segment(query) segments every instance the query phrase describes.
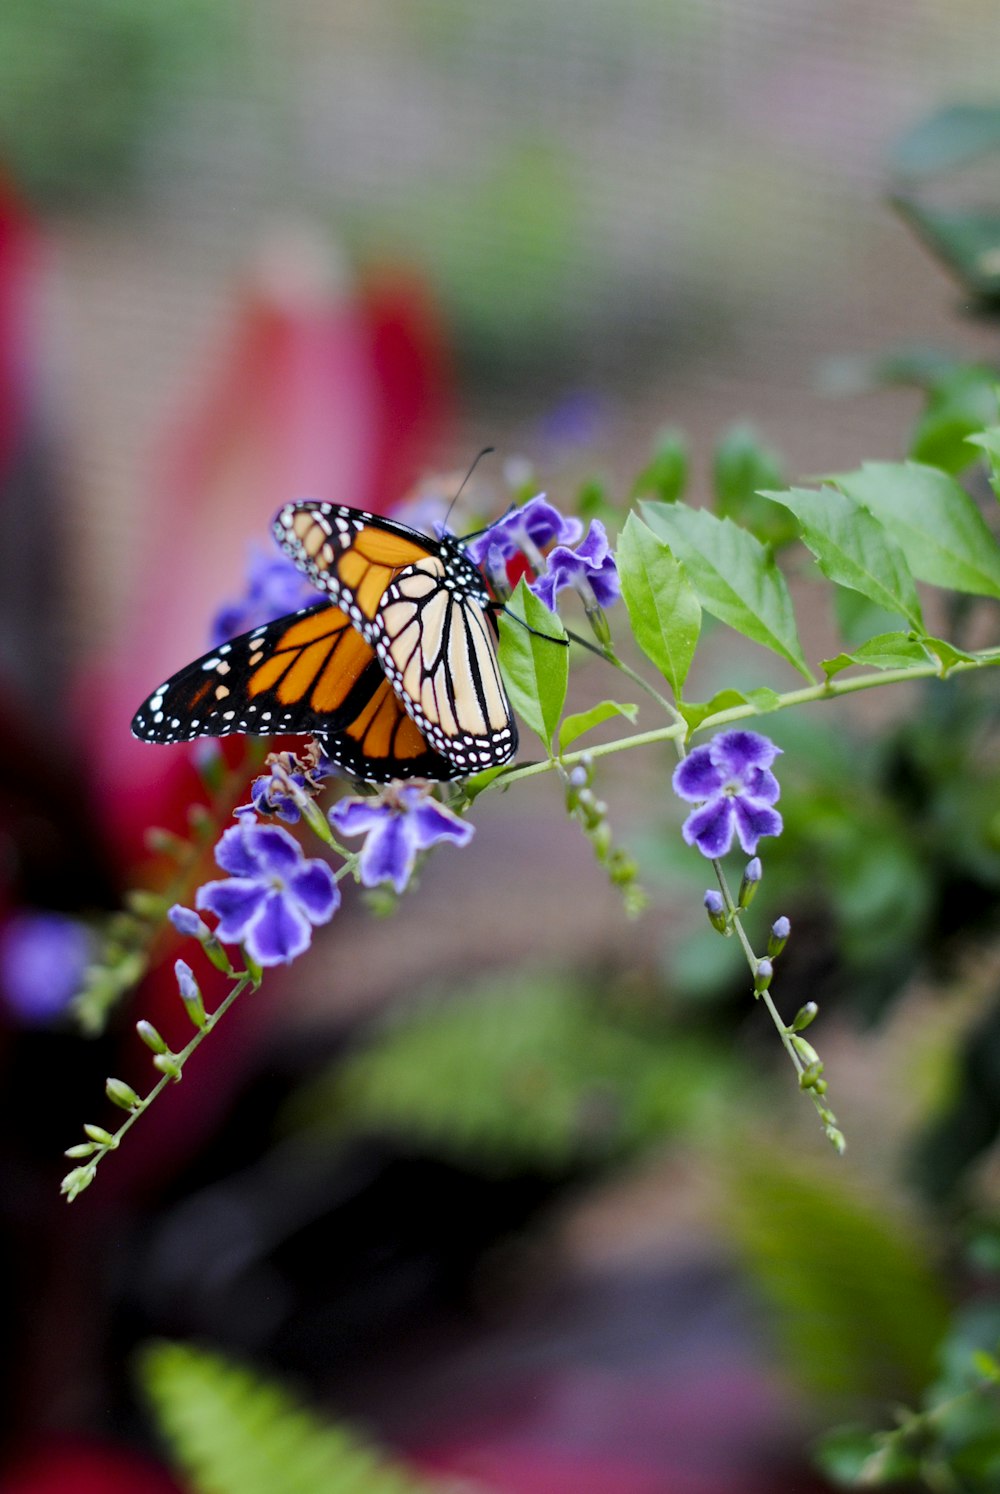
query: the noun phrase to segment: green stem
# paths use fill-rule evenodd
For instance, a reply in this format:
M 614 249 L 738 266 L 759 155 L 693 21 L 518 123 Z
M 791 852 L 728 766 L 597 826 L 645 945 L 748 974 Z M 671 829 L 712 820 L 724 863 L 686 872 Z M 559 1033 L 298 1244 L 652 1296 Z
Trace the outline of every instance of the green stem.
M 187 1061 L 246 988 L 254 983 L 250 972 L 244 971 L 232 988 L 180 1052 L 172 1055 L 180 1072 L 177 1076 L 163 1075 L 150 1091 L 132 1108 L 110 1142 L 100 1147 L 85 1165 L 71 1172 L 64 1181 L 63 1187 L 70 1202 L 92 1182 L 97 1166 L 110 1151 L 117 1149 L 124 1137 L 136 1122 L 170 1083 L 179 1081 Z M 71 1179 L 78 1179 L 78 1186 L 66 1187 Z
M 737 721 L 772 713 L 792 707 L 835 698 L 885 685 L 945 676 L 940 665 L 928 663 L 893 670 L 877 671 L 843 680 L 835 679 L 778 696 L 770 711 L 762 712 L 751 703 L 731 707 L 704 718 L 695 729 L 699 734 Z M 676 739 L 687 735 L 686 725 L 680 722 L 562 755 L 562 763 L 570 766 L 584 757 L 596 758 L 626 750 Z M 947 675 L 1000 665 L 1000 647 L 978 651 L 970 661 L 958 661 L 948 669 Z M 514 768 L 494 780 L 506 788 L 509 784 L 552 770 L 552 761 L 542 761 Z

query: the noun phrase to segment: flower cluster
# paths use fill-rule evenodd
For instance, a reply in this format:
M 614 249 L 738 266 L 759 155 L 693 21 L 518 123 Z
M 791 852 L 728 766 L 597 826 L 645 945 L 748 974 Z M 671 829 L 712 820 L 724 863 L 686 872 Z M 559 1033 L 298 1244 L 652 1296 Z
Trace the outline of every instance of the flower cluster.
M 473 828 L 432 797 L 427 790 L 412 784 L 390 788 L 377 798 L 344 798 L 329 810 L 329 820 L 335 831 L 350 838 L 361 835 L 366 837 L 358 858 L 358 873 L 363 886 L 374 887 L 389 882 L 398 894 L 403 892 L 411 877 L 418 854 L 445 840 L 459 846 L 467 845 L 473 836 Z
M 304 952 L 312 940 L 312 927 L 329 922 L 340 903 L 340 893 L 329 865 L 320 858 L 307 859 L 295 838 L 280 826 L 262 824 L 245 811 L 234 825 L 225 831 L 215 850 L 215 859 L 229 877 L 202 885 L 195 897 L 196 908 L 217 915 L 216 937 L 224 944 L 241 944 L 260 967 L 288 963 Z
M 708 859 L 717 859 L 729 853 L 735 833 L 744 852 L 753 856 L 761 837 L 781 834 L 783 818 L 773 807 L 780 795 L 780 788 L 770 766 L 781 750 L 766 738 L 750 731 L 736 730 L 717 735 L 711 743 L 693 749 L 678 766 L 673 775 L 673 788 L 678 797 L 701 806 L 689 815 L 681 829 L 686 844 L 696 846 Z
M 581 596 L 589 614 L 610 606 L 620 597 L 620 582 L 604 525 L 598 519 L 592 520 L 585 538 L 580 520 L 564 516 L 541 493 L 521 507 L 515 508 L 470 542 L 466 552 L 475 563 L 483 565 L 494 582 L 503 581 L 511 561 L 522 555 L 536 574 L 529 587 L 552 612 L 556 610 L 556 594 L 565 589 L 575 589 Z

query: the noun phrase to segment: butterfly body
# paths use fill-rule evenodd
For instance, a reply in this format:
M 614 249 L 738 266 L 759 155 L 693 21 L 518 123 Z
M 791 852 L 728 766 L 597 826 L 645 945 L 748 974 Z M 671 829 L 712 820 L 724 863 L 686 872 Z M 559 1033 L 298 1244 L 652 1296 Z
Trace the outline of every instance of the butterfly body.
M 517 731 L 496 662 L 493 621 L 485 581 L 451 534 L 434 541 L 392 520 L 329 504 L 297 504 L 281 509 L 273 528 L 283 550 L 329 599 L 229 640 L 175 674 L 147 699 L 132 721 L 133 734 L 145 741 L 168 744 L 202 736 L 308 734 L 322 738 L 326 757 L 352 775 L 373 783 L 414 776 L 447 781 L 511 759 L 517 748 Z

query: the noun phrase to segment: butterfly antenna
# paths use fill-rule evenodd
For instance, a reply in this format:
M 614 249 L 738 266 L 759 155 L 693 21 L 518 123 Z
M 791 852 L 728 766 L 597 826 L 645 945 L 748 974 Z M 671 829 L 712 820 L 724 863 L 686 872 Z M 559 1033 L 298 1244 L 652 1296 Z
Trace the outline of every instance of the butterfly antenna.
M 482 458 L 496 450 L 493 446 L 488 446 L 481 449 L 473 461 L 450 503 L 444 521 L 446 528 L 452 511 L 458 499 L 472 475 L 476 467 Z
M 525 629 L 530 634 L 539 638 L 565 647 L 569 647 L 569 637 L 558 637 L 541 632 L 533 627 L 511 610 L 506 604 L 499 602 L 492 602 L 488 605 L 493 612 L 501 612 Z

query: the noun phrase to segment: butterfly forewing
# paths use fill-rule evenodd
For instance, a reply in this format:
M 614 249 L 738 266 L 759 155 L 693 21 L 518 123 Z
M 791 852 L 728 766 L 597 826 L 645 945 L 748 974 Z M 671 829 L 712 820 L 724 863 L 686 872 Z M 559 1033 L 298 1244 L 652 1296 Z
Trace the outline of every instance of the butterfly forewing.
M 133 718 L 132 732 L 145 742 L 168 743 L 239 733 L 266 735 L 309 734 L 323 738 L 326 755 L 336 764 L 359 777 L 379 783 L 402 777 L 453 778 L 460 771 L 455 763 L 434 750 L 405 711 L 371 646 L 341 608 L 322 602 L 227 642 L 177 673 L 149 697 Z
M 517 750 L 517 731 L 498 668 L 486 584 L 452 535 L 434 541 L 394 521 L 353 509 L 322 503 L 288 504 L 276 517 L 273 530 L 282 548 L 316 586 L 328 593 L 375 648 L 390 684 L 431 747 L 451 762 L 457 777 L 508 761 Z

